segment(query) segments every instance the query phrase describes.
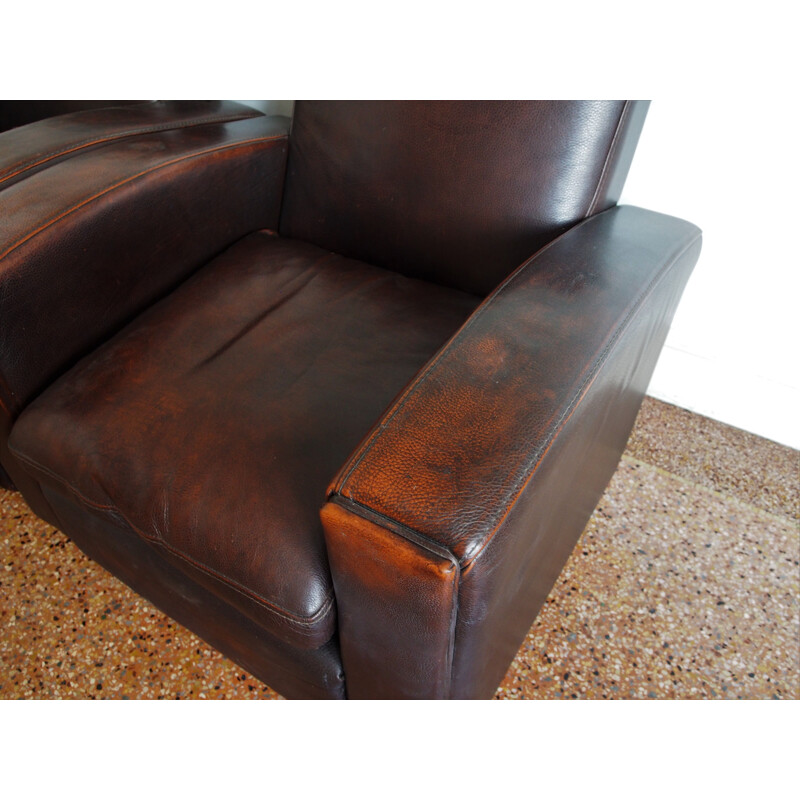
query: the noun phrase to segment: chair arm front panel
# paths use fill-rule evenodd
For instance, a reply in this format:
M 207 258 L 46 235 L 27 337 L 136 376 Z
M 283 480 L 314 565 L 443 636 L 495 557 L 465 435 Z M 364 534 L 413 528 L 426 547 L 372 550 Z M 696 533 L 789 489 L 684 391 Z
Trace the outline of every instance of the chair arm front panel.
M 337 603 L 339 641 L 350 656 L 344 669 L 349 699 L 397 698 L 410 699 L 446 699 L 450 692 L 458 591 L 459 566 L 453 556 L 422 537 L 415 537 L 409 532 L 395 530 L 391 522 L 372 515 L 363 508 L 355 510 L 345 501 L 338 497 L 324 506 L 321 513 L 336 593 L 345 602 Z
M 681 293 L 700 251 L 700 231 L 687 222 L 631 207 L 621 207 L 585 220 L 529 260 L 490 296 L 402 394 L 348 462 L 330 489 L 330 501 L 354 515 L 387 520 L 384 533 L 429 543 L 429 549 L 450 554 L 459 568 L 448 697 L 491 696 L 616 467 Z M 378 648 L 353 631 L 341 630 L 345 674 Z M 339 612 L 346 619 L 352 575 L 339 576 L 336 555 L 330 554 Z M 398 610 L 373 628 L 394 640 L 403 639 L 404 612 Z M 336 548 L 339 538 L 328 520 L 326 534 L 330 552 Z M 391 568 L 392 580 L 405 581 L 403 563 L 397 560 Z M 369 549 L 371 540 L 349 537 L 347 547 Z M 348 679 L 348 693 L 360 692 Z
M 63 160 L 0 191 L 0 461 L 23 492 L 28 484 L 5 447 L 11 424 L 28 402 L 68 368 L 226 247 L 252 231 L 277 227 L 287 148 L 286 119 L 261 117 L 197 126 L 126 138 Z

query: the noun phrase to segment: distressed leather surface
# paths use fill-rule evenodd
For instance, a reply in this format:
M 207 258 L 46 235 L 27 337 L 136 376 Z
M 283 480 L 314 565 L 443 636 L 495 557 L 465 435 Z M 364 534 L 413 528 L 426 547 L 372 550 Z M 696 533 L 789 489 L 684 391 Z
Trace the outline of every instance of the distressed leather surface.
M 384 522 L 385 533 L 426 543 L 430 550 L 450 554 L 460 569 L 451 697 L 490 696 L 587 521 L 622 452 L 682 290 L 700 251 L 700 232 L 687 222 L 631 207 L 616 208 L 581 223 L 529 261 L 477 309 L 463 327 L 412 382 L 349 461 L 330 488 L 330 500 L 354 515 Z M 384 624 L 390 652 L 407 635 L 403 610 L 397 609 Z M 342 639 L 344 665 L 369 657 L 358 635 Z M 334 581 L 342 615 L 350 601 L 334 568 Z M 354 600 L 364 606 L 366 595 L 350 590 Z M 328 536 L 329 548 L 337 546 L 334 529 Z M 398 665 L 389 659 L 382 667 L 391 672 Z M 408 660 L 427 657 L 408 649 Z M 348 551 L 358 550 L 359 542 L 348 541 Z M 403 574 L 402 563 L 396 562 L 394 574 Z M 413 667 L 401 662 L 403 674 Z
M 53 510 L 56 525 L 91 558 L 162 610 L 288 699 L 343 699 L 345 695 L 344 677 L 337 637 L 314 649 L 294 647 L 270 632 L 177 567 L 159 550 L 125 525 L 107 515 L 101 516 L 76 503 L 75 499 L 45 487 L 46 500 Z
M 86 110 L 55 116 L 15 128 L 0 135 L 0 190 L 5 188 L 61 160 L 123 138 L 200 125 L 215 124 L 259 116 L 261 112 L 233 101 L 205 101 L 187 102 L 157 101 L 148 103 L 114 106 Z
M 281 232 L 380 266 L 485 296 L 531 254 L 583 218 L 613 206 L 618 200 L 647 111 L 646 101 L 503 101 L 401 102 L 318 101 L 295 103 Z
M 339 605 L 338 622 L 340 641 L 346 643 L 342 653 L 349 699 L 440 699 L 448 697 L 450 689 L 459 574 L 458 566 L 451 554 L 432 548 L 430 543 L 397 534 L 386 526 L 386 521 L 351 513 L 347 507 L 333 502 L 325 505 L 321 513 L 326 535 L 337 596 L 347 601 Z
M 10 446 L 39 482 L 98 513 L 121 521 L 157 546 L 183 570 L 278 637 L 298 647 L 319 647 L 335 633 L 335 605 L 319 515 L 327 484 L 394 397 L 479 303 L 477 298 L 345 259 L 307 244 L 259 232 L 237 244 L 79 364 L 26 409 L 12 431 Z
M 263 118 L 164 132 L 121 141 L 55 165 L 0 192 L 0 334 L 0 398 L 8 409 L 20 408 L 76 358 L 104 340 L 123 323 L 157 299 L 210 258 L 248 232 L 277 222 L 287 137 L 283 124 Z
M 612 475 L 701 243 L 696 227 L 633 207 L 598 213 L 617 201 L 647 105 L 612 101 L 552 103 L 298 103 L 283 211 L 280 200 L 287 142 L 280 123 L 254 119 L 196 125 L 89 145 L 0 191 L 0 458 L 37 512 L 64 528 L 88 553 L 266 681 L 291 696 L 341 696 L 360 697 L 490 697 Z M 228 245 L 257 228 L 279 229 L 294 239 L 263 232 L 250 236 L 201 269 Z M 476 310 L 477 302 L 532 253 L 536 253 Z M 9 454 L 5 438 L 18 413 L 39 394 L 14 426 Z
M 37 513 L 49 519 L 48 506 L 6 449 L 9 429 L 23 407 L 81 357 L 105 341 L 134 316 L 168 292 L 200 266 L 242 236 L 258 228 L 277 226 L 287 146 L 286 120 L 261 117 L 233 122 L 198 126 L 128 138 L 68 158 L 0 191 L 0 462 Z

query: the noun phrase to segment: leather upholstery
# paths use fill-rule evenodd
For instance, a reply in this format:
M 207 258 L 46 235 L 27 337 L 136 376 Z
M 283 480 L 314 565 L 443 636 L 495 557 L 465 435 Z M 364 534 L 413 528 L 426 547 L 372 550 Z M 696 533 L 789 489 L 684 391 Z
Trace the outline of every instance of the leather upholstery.
M 282 125 L 259 118 L 224 124 L 170 131 L 123 140 L 57 164 L 2 191 L 3 214 L 0 218 L 0 286 L 0 317 L 3 327 L 3 348 L 0 352 L 0 397 L 7 409 L 24 405 L 72 360 L 104 339 L 120 324 L 157 299 L 220 250 L 254 228 L 275 226 L 280 197 L 276 189 L 283 175 L 286 135 Z M 126 228 L 120 232 L 118 209 L 127 209 Z M 176 218 L 187 220 L 176 239 Z M 41 285 L 51 285 L 55 291 L 42 295 Z M 86 320 L 87 308 L 96 314 Z
M 75 155 L 0 191 L 0 412 L 0 461 L 18 487 L 27 493 L 36 513 L 47 516 L 46 508 L 5 449 L 8 432 L 19 411 L 58 376 L 225 247 L 255 229 L 277 226 L 287 138 L 284 120 L 261 118 L 199 126 L 132 137 Z
M 334 251 L 410 275 L 485 295 L 539 248 L 585 217 L 613 206 L 619 197 L 646 114 L 646 101 L 494 102 L 297 102 L 293 122 L 281 232 L 285 235 L 307 240 Z
M 5 133 L 0 142 L 14 142 L 0 204 L 0 461 L 35 511 L 69 534 L 90 556 L 288 697 L 490 697 L 576 541 L 621 454 L 686 280 L 700 252 L 700 231 L 686 222 L 634 208 L 614 208 L 645 116 L 646 102 L 515 103 L 298 103 L 290 137 L 284 123 L 223 104 L 207 118 L 195 106 L 144 106 L 29 126 L 30 143 Z
M 96 110 L 120 106 L 139 104 L 145 101 L 139 100 L 18 100 L 14 101 L 0 100 L 0 132 L 26 125 L 55 116 L 62 116 L 88 110 Z
M 616 467 L 667 330 L 667 323 L 699 252 L 700 232 L 688 223 L 628 206 L 608 211 L 577 226 L 524 265 L 491 296 L 408 387 L 345 466 L 329 492 L 334 503 L 356 517 L 382 521 L 385 552 L 399 537 L 427 548 L 432 573 L 445 556 L 457 564 L 461 577 L 450 583 L 457 609 L 453 686 L 445 682 L 445 696 L 473 693 L 477 681 L 488 692 L 495 687 L 529 627 L 532 602 L 527 597 L 534 587 L 543 601 L 564 560 L 541 595 L 542 581 L 530 583 L 522 577 L 536 567 L 537 531 L 554 524 L 544 541 L 567 557 L 596 501 Z M 345 627 L 351 601 L 362 617 L 370 606 L 365 591 L 351 588 L 366 552 L 374 550 L 378 533 L 372 525 L 361 546 L 352 533 L 346 541 L 347 555 L 338 559 L 340 511 L 327 521 L 326 533 L 342 623 L 343 658 L 347 674 L 366 659 L 372 674 L 403 673 L 392 684 L 428 690 L 426 653 L 410 649 L 399 659 L 392 644 L 405 639 L 406 614 L 398 600 L 380 629 L 389 641 L 371 642 L 365 653 L 363 640 Z M 564 493 L 563 509 L 550 496 L 542 506 L 529 505 L 550 449 L 564 437 L 575 414 L 586 428 L 573 455 L 557 462 Z M 569 474 L 584 465 L 589 472 L 574 491 L 589 491 L 591 506 L 571 498 Z M 613 459 L 592 452 L 593 428 L 603 435 L 613 430 Z M 636 323 L 637 356 L 623 359 L 621 375 L 614 360 Z M 499 658 L 492 652 L 502 628 L 512 628 Z M 450 620 L 449 604 L 443 602 L 432 610 L 442 615 L 439 626 Z M 570 503 L 579 505 L 579 527 L 569 527 Z M 414 614 L 414 627 L 438 624 L 420 614 Z M 405 566 L 389 565 L 386 575 L 405 575 Z M 373 697 L 380 687 L 368 680 L 362 687 Z M 391 654 L 377 667 L 374 653 Z M 351 531 L 370 523 L 349 521 Z M 635 401 L 609 403 L 630 395 Z M 581 410 L 595 405 L 593 415 Z M 470 658 L 458 657 L 464 647 Z
M 260 116 L 260 112 L 235 102 L 204 101 L 181 103 L 157 102 L 84 110 L 52 117 L 34 125 L 17 128 L 5 135 L 0 153 L 0 190 L 58 161 L 124 138 L 200 125 L 216 124 Z
M 327 484 L 386 406 L 477 305 L 477 298 L 351 261 L 309 245 L 262 233 L 250 236 L 219 257 L 54 384 L 21 415 L 9 442 L 12 452 L 43 485 L 116 522 L 120 520 L 163 551 L 165 557 L 276 636 L 297 647 L 319 647 L 335 632 L 335 604 L 319 516 Z
M 54 511 L 55 525 L 62 530 L 90 557 L 174 619 L 191 630 L 271 687 L 277 687 L 286 698 L 309 699 L 343 699 L 347 696 L 337 636 L 317 649 L 298 648 L 275 636 L 166 559 L 161 552 L 125 525 L 108 515 L 100 516 L 87 510 L 70 498 L 44 487 L 46 501 Z

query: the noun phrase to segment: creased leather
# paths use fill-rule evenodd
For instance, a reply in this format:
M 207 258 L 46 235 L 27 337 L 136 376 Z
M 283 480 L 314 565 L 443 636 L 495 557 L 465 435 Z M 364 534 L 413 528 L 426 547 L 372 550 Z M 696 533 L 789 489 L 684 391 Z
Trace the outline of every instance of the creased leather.
M 274 634 L 297 647 L 321 647 L 335 632 L 336 609 L 318 513 L 330 480 L 386 406 L 477 305 L 477 298 L 348 260 L 307 244 L 260 232 L 235 245 L 55 383 L 23 413 L 14 428 L 9 444 L 34 478 L 92 510 L 128 525 L 201 583 Z
M 685 222 L 631 207 L 605 211 L 618 197 L 647 106 L 634 101 L 560 103 L 298 103 L 283 194 L 286 136 L 269 121 L 250 119 L 133 136 L 58 160 L 0 192 L 0 243 L 0 458 L 37 512 L 59 525 L 97 560 L 290 697 L 490 697 L 615 468 L 700 244 L 699 230 Z M 477 308 L 483 297 L 530 254 L 535 254 Z M 215 259 L 224 248 L 259 227 L 276 229 L 248 236 Z
M 337 637 L 316 648 L 296 648 L 270 632 L 178 568 L 129 528 L 106 516 L 102 517 L 85 509 L 70 498 L 44 487 L 47 500 L 54 510 L 54 524 L 68 535 L 83 552 L 179 623 L 189 629 L 288 699 L 345 699 L 344 677 Z
M 6 450 L 7 433 L 22 408 L 69 367 L 227 246 L 254 229 L 277 226 L 287 146 L 285 120 L 261 117 L 234 122 L 200 126 L 130 138 L 69 158 L 0 191 L 0 462 L 37 513 L 50 519 L 45 500 Z
M 581 223 L 521 267 L 479 307 L 461 329 L 416 377 L 347 463 L 329 491 L 332 501 L 399 529 L 453 555 L 461 571 L 453 696 L 484 696 L 492 692 L 530 624 L 538 607 L 529 595 L 532 587 L 547 594 L 617 464 L 683 287 L 700 251 L 699 229 L 680 220 L 631 207 L 616 208 Z M 566 448 L 570 454 L 554 464 L 563 481 L 548 493 L 538 492 L 550 451 Z M 548 547 L 557 553 L 533 584 L 522 578 L 536 569 Z M 346 594 L 336 593 L 342 614 L 350 600 Z M 585 471 L 571 496 L 572 481 L 581 466 Z M 625 402 L 596 402 L 597 397 L 625 397 Z M 393 633 L 400 641 L 409 633 L 400 625 Z M 583 432 L 575 444 L 569 432 L 577 428 Z M 393 662 L 386 661 L 382 669 L 393 671 Z M 531 495 L 540 503 L 529 508 Z M 595 453 L 592 441 L 603 445 Z

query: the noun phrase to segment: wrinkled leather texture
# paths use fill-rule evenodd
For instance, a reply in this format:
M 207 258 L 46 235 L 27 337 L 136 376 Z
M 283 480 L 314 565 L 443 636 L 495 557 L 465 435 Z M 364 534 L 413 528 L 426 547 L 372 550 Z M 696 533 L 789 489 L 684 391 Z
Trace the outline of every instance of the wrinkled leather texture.
M 385 268 L 484 295 L 493 289 L 525 259 L 582 218 L 613 206 L 619 197 L 647 111 L 646 101 L 358 102 L 360 101 L 297 102 L 293 121 L 281 232 Z
M 0 193 L 0 459 L 35 511 L 61 528 L 95 559 L 277 690 L 291 697 L 491 697 L 613 473 L 701 243 L 697 228 L 679 220 L 616 204 L 643 120 L 646 102 L 298 103 L 289 143 L 282 121 L 257 118 L 196 124 L 188 106 L 179 108 L 166 131 L 99 126 Z
M 287 146 L 286 120 L 261 117 L 232 122 L 198 126 L 132 137 L 72 156 L 0 191 L 0 462 L 38 514 L 49 519 L 46 502 L 6 450 L 7 435 L 20 409 L 73 364 L 228 245 L 255 229 L 277 226 Z
M 220 123 L 261 116 L 255 109 L 231 101 L 156 102 L 91 109 L 55 116 L 32 125 L 24 125 L 5 133 L 0 141 L 0 190 L 60 160 L 123 138 L 194 126 Z
M 653 369 L 677 301 L 700 251 L 700 230 L 682 220 L 623 206 L 581 223 L 530 260 L 476 310 L 459 332 L 415 378 L 343 469 L 329 491 L 333 500 L 356 514 L 386 520 L 386 529 L 452 555 L 461 568 L 452 696 L 487 696 L 496 686 L 538 609 L 531 593 L 543 601 L 616 466 Z M 552 449 L 568 448 L 570 455 L 555 461 L 558 478 L 548 494 L 538 491 L 542 467 Z M 359 653 L 364 644 L 355 636 L 342 639 L 344 665 L 370 657 Z M 557 569 L 535 573 L 548 549 L 558 551 Z M 403 639 L 403 610 L 397 610 L 391 636 Z M 337 600 L 344 615 L 348 600 L 334 572 Z M 582 428 L 577 445 L 572 445 L 568 430 Z M 573 478 L 582 466 L 586 470 L 573 490 Z M 626 351 L 634 322 L 633 355 Z M 384 670 L 394 670 L 396 659 L 383 663 Z M 327 537 L 331 550 L 336 542 L 334 529 Z M 349 590 L 363 607 L 365 596 Z M 605 448 L 591 449 L 597 438 Z M 540 504 L 530 506 L 531 491 Z
M 75 498 L 45 487 L 46 500 L 53 511 L 56 526 L 67 534 L 87 555 L 175 620 L 191 630 L 270 687 L 278 689 L 288 699 L 344 699 L 346 695 L 343 669 L 336 635 L 321 647 L 312 649 L 295 647 L 271 633 L 172 563 L 159 548 L 153 546 L 126 525 L 106 514 L 100 515 L 75 502 Z
M 686 222 L 632 207 L 619 207 L 581 223 L 527 263 L 483 303 L 457 335 L 418 376 L 345 467 L 330 492 L 358 502 L 425 535 L 455 554 L 462 564 L 475 559 L 530 478 L 564 421 L 573 413 L 620 334 L 655 283 L 685 250 L 699 240 L 700 230 Z
M 0 193 L 3 213 L 0 217 L 0 332 L 0 399 L 8 410 L 21 407 L 75 359 L 103 341 L 121 325 L 243 234 L 276 222 L 287 139 L 282 124 L 258 117 L 237 122 L 171 131 L 124 140 L 47 168 Z
M 171 557 L 185 571 L 275 635 L 298 647 L 319 647 L 330 639 L 335 629 L 335 605 L 319 517 L 327 483 L 398 392 L 469 315 L 478 298 L 351 261 L 311 246 L 264 233 L 252 235 L 226 252 L 63 377 L 23 413 L 13 430 L 9 446 L 40 482 L 97 512 L 124 522 Z

